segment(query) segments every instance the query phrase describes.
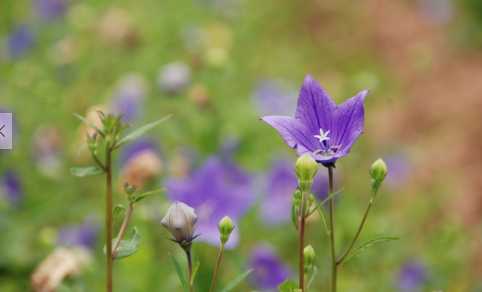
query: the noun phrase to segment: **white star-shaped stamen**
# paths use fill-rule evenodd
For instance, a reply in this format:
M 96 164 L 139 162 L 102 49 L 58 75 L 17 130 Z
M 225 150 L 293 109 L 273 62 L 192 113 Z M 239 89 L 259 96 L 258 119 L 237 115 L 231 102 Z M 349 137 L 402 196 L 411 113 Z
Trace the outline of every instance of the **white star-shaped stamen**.
M 322 142 L 327 141 L 331 139 L 328 136 L 330 132 L 328 129 L 325 133 L 320 127 L 320 134 L 318 135 L 314 135 L 314 137 L 318 139 L 320 143 L 324 143 Z

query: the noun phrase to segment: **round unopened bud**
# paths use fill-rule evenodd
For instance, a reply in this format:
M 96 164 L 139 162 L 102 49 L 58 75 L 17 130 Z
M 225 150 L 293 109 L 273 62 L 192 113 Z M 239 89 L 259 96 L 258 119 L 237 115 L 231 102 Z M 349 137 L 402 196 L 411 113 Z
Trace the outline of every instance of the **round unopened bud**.
M 175 241 L 183 246 L 190 246 L 193 236 L 197 219 L 197 216 L 193 208 L 184 203 L 180 202 L 174 202 L 169 208 L 161 223 L 173 236 Z
M 388 172 L 386 164 L 382 159 L 377 159 L 372 165 L 370 169 L 370 174 L 372 178 L 372 187 L 375 192 L 376 192 L 385 178 Z
M 233 222 L 229 216 L 224 216 L 219 222 L 218 226 L 220 234 L 220 239 L 222 244 L 225 244 L 229 239 L 230 235 L 234 229 L 235 226 L 234 226 Z
M 312 158 L 310 154 L 306 153 L 297 159 L 295 166 L 296 173 L 298 180 L 300 189 L 303 191 L 309 191 L 313 182 L 313 180 L 317 172 L 318 168 L 316 161 Z
M 303 252 L 304 258 L 305 270 L 309 270 L 313 267 L 315 260 L 316 255 L 314 250 L 312 246 L 310 245 L 309 245 L 305 247 Z

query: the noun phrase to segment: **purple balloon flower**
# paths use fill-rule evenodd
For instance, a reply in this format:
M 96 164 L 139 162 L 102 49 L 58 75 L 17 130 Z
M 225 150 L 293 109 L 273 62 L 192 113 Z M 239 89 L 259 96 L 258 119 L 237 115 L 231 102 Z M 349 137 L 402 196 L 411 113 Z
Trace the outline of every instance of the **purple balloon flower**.
M 398 287 L 400 291 L 405 292 L 412 292 L 421 291 L 422 285 L 426 282 L 427 278 L 427 274 L 425 266 L 419 262 L 415 261 L 409 261 L 402 266 L 398 276 Z
M 79 246 L 91 249 L 95 246 L 97 238 L 98 232 L 98 226 L 90 220 L 85 220 L 85 222 L 79 225 L 72 225 L 66 226 L 59 231 L 57 241 L 57 245 L 72 246 Z
M 65 0 L 34 0 L 34 4 L 36 11 L 41 18 L 48 21 L 53 20 L 59 17 L 63 16 L 67 8 L 67 1 Z
M 276 254 L 273 249 L 267 246 L 259 246 L 252 251 L 250 258 L 249 265 L 253 272 L 251 278 L 254 285 L 258 288 L 264 291 L 275 291 L 277 287 L 291 275 L 291 269 L 281 261 Z
M 247 173 L 238 167 L 233 162 L 226 160 L 222 160 L 218 157 L 212 157 L 207 159 L 203 165 L 192 173 L 189 177 L 180 179 L 169 179 L 166 183 L 168 197 L 173 201 L 180 201 L 185 203 L 194 208 L 198 216 L 197 227 L 197 231 L 200 235 L 198 239 L 213 245 L 219 245 L 219 240 L 218 223 L 221 218 L 228 215 L 234 221 L 239 220 L 253 203 L 254 197 L 251 188 L 252 179 Z M 237 245 L 240 238 L 236 227 L 226 245 L 227 248 L 231 248 Z
M 299 155 L 306 153 L 310 153 L 315 160 L 324 165 L 334 164 L 336 160 L 348 154 L 352 146 L 363 130 L 364 124 L 364 101 L 367 91 L 362 91 L 342 104 L 338 105 L 330 98 L 326 92 L 309 74 L 305 79 L 300 91 L 296 112 L 294 118 L 286 116 L 266 116 L 261 119 L 277 130 L 287 144 L 296 150 Z
M 289 221 L 291 214 L 292 196 L 297 186 L 297 180 L 294 169 L 294 164 L 286 160 L 282 160 L 275 162 L 267 175 L 266 180 L 265 195 L 261 204 L 261 214 L 263 221 L 268 224 L 279 224 Z M 319 171 L 313 182 L 312 191 L 315 196 L 320 200 L 326 198 L 328 191 L 328 181 L 326 176 Z
M 23 196 L 23 192 L 19 176 L 13 171 L 9 170 L 0 178 L 0 195 L 2 194 L 7 200 L 9 202 L 13 205 L 18 205 Z
M 32 46 L 34 42 L 34 35 L 28 26 L 24 24 L 19 26 L 14 29 L 12 33 L 8 36 L 7 41 L 7 53 L 10 58 L 16 58 L 20 57 L 26 53 Z

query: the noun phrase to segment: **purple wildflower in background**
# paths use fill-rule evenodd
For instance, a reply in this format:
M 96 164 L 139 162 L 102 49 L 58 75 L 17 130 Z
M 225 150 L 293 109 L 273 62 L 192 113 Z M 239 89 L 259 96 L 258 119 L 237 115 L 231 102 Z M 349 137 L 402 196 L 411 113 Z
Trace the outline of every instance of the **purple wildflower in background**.
M 47 127 L 39 127 L 35 132 L 33 139 L 33 153 L 34 159 L 40 172 L 47 176 L 54 177 L 60 175 L 62 164 L 62 159 L 61 155 L 62 149 L 62 137 L 59 129 L 55 127 L 49 126 Z
M 33 4 L 36 11 L 39 16 L 43 19 L 49 21 L 53 20 L 64 15 L 66 11 L 67 7 L 67 0 L 33 0 Z
M 197 227 L 197 231 L 199 234 L 199 240 L 214 245 L 219 245 L 219 237 L 218 224 L 219 220 L 225 216 L 229 216 L 234 221 L 238 221 L 250 207 L 254 200 L 253 192 L 251 188 L 252 180 L 248 174 L 229 160 L 223 160 L 215 156 L 207 159 L 203 165 L 192 173 L 189 177 L 178 179 L 171 178 L 166 183 L 167 193 L 170 200 L 183 202 L 194 208 L 198 216 Z M 227 248 L 231 248 L 237 245 L 240 236 L 236 227 L 226 245 Z
M 114 94 L 112 103 L 111 108 L 112 106 L 113 113 L 122 115 L 123 121 L 127 123 L 132 123 L 142 115 L 142 103 L 145 97 L 145 87 L 143 79 L 140 77 L 135 75 L 131 75 L 122 80 L 120 85 Z
M 263 80 L 258 83 L 253 94 L 253 101 L 258 110 L 261 115 L 271 115 L 275 114 L 282 115 L 289 115 L 295 110 L 296 106 L 296 93 L 292 92 L 285 87 L 281 82 L 272 80 Z
M 364 124 L 364 101 L 367 91 L 362 91 L 342 104 L 338 105 L 331 99 L 325 91 L 311 76 L 307 76 L 300 91 L 296 112 L 294 118 L 287 116 L 266 116 L 261 119 L 277 130 L 287 144 L 296 150 L 299 155 L 306 153 L 310 153 L 315 160 L 324 165 L 334 164 L 336 160 L 348 154 L 352 146 L 362 132 Z
M 6 200 L 12 205 L 18 205 L 23 197 L 23 192 L 22 187 L 19 176 L 13 171 L 9 170 L 0 178 L 0 195 L 3 195 Z
M 142 154 L 147 153 L 151 153 L 159 156 L 160 151 L 158 146 L 152 139 L 142 138 L 144 139 L 139 139 L 135 142 L 127 145 L 128 146 L 123 147 L 121 154 L 120 152 L 119 160 L 121 167 L 125 167 L 129 163 L 134 160 Z
M 86 219 L 83 224 L 77 225 L 71 225 L 63 227 L 58 233 L 57 244 L 65 246 L 79 246 L 91 249 L 95 246 L 99 229 L 97 224 L 93 223 L 92 220 Z
M 384 160 L 386 164 L 389 171 L 388 172 L 386 180 L 387 185 L 392 188 L 397 188 L 405 184 L 409 176 L 410 172 L 410 163 L 408 157 L 401 153 L 400 154 L 396 154 L 385 157 Z
M 10 34 L 7 39 L 7 53 L 9 57 L 13 59 L 18 58 L 22 56 L 33 46 L 34 42 L 34 34 L 27 25 L 23 24 L 24 25 L 17 26 Z
M 251 275 L 251 280 L 257 288 L 263 291 L 276 291 L 276 288 L 291 275 L 291 269 L 280 260 L 273 249 L 267 246 L 259 246 L 252 251 L 249 262 L 249 267 L 254 270 Z
M 186 63 L 180 62 L 174 62 L 168 64 L 161 68 L 158 78 L 158 83 L 162 91 L 171 94 L 175 94 L 186 88 L 190 84 L 191 80 L 191 69 Z
M 260 209 L 263 222 L 270 225 L 284 223 L 290 220 L 292 201 L 292 196 L 297 186 L 297 179 L 295 173 L 293 164 L 287 160 L 281 160 L 275 162 L 265 178 L 266 182 L 263 190 L 264 194 Z M 312 190 L 317 199 L 322 200 L 328 196 L 328 182 L 327 178 L 323 173 L 319 172 L 316 176 L 313 183 Z
M 407 261 L 401 268 L 399 272 L 398 279 L 398 285 L 399 291 L 404 292 L 414 292 L 421 291 L 423 285 L 427 280 L 427 272 L 425 267 L 422 263 L 415 261 Z

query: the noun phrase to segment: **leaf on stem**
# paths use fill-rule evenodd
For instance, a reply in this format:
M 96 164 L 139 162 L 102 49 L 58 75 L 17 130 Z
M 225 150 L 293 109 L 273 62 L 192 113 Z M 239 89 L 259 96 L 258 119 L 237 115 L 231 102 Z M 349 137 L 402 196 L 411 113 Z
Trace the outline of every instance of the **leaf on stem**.
M 191 287 L 194 283 L 195 278 L 200 267 L 200 261 L 196 261 L 193 267 L 191 280 L 190 282 Z
M 151 123 L 144 125 L 130 133 L 125 136 L 119 140 L 116 146 L 118 146 L 117 147 L 134 140 L 138 138 L 147 132 L 168 119 L 172 116 L 168 115 L 161 119 Z
M 130 238 L 127 238 L 121 241 L 116 251 L 115 258 L 115 259 L 119 259 L 127 257 L 132 255 L 138 250 L 140 242 L 140 234 L 138 233 L 137 228 L 133 227 L 132 234 Z M 113 246 L 117 239 L 117 238 L 113 240 Z
M 163 188 L 159 189 L 142 193 L 138 195 L 131 195 L 129 198 L 129 199 L 132 203 L 136 203 L 150 196 L 151 196 L 162 193 L 162 192 L 166 189 Z
M 245 279 L 253 270 L 251 269 L 248 270 L 238 276 L 229 283 L 221 292 L 227 292 L 231 291 Z
M 103 135 L 103 132 L 97 127 L 93 124 L 89 122 L 88 122 L 86 118 L 76 113 L 73 114 L 73 115 L 86 125 L 94 129 L 99 133 Z
M 175 270 L 180 281 L 183 289 L 184 291 L 188 291 L 189 289 L 189 287 L 186 275 L 184 273 L 180 263 L 179 262 L 176 258 L 176 257 L 171 254 L 170 253 L 170 257 L 174 265 L 175 269 Z
M 86 167 L 74 167 L 70 169 L 71 174 L 78 177 L 83 177 L 97 175 L 104 173 L 104 171 L 100 168 L 97 166 L 88 166 Z
M 299 291 L 298 284 L 293 281 L 288 279 L 289 280 L 286 280 L 281 284 L 278 286 L 278 291 L 281 292 L 292 292 Z
M 399 237 L 382 236 L 370 240 L 359 245 L 357 248 L 353 249 L 343 262 L 344 263 L 357 256 L 367 249 L 373 246 L 391 241 L 394 241 L 399 239 Z

